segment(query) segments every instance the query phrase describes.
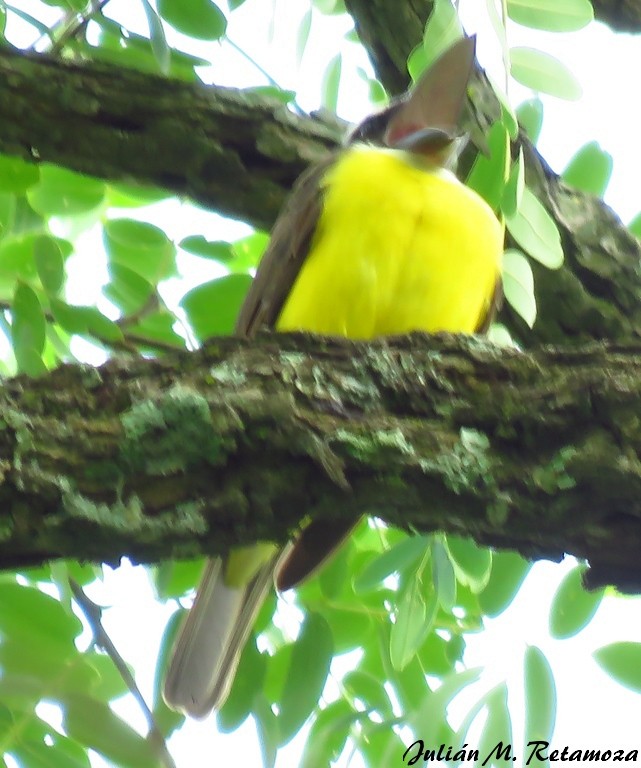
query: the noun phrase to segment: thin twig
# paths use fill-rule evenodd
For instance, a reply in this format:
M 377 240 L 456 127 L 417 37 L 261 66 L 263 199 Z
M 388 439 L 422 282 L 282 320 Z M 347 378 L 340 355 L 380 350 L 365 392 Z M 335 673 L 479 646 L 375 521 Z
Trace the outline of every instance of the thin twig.
M 92 629 L 94 645 L 104 650 L 113 662 L 131 693 L 138 703 L 146 718 L 149 731 L 147 739 L 157 751 L 159 757 L 166 768 L 177 768 L 168 750 L 165 739 L 156 723 L 152 712 L 149 708 L 127 665 L 102 625 L 102 608 L 91 600 L 76 581 L 70 578 L 69 583 L 75 599 Z
M 186 349 L 184 345 L 177 343 L 155 339 L 147 336 L 143 334 L 126 330 L 126 318 L 121 318 L 114 323 L 119 327 L 123 334 L 123 341 L 118 341 L 108 340 L 101 337 L 94 333 L 87 333 L 94 339 L 112 350 L 133 353 L 139 353 L 137 345 L 164 352 L 174 352 Z M 0 311 L 8 310 L 10 313 L 12 309 L 12 303 L 7 300 L 0 300 Z M 48 310 L 43 310 L 46 321 L 55 324 L 56 320 L 52 312 Z
M 101 13 L 104 8 L 110 0 L 98 0 L 98 2 L 92 2 L 90 11 L 85 15 L 78 15 L 61 34 L 59 38 L 52 45 L 49 52 L 53 55 L 58 55 L 70 41 L 74 39 L 86 26 L 91 19 L 99 13 Z

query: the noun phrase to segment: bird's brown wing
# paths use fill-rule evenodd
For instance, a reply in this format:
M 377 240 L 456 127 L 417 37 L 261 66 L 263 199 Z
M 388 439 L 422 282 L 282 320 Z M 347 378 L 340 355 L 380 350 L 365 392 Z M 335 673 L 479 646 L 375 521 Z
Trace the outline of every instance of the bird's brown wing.
M 332 153 L 323 161 L 311 167 L 299 177 L 273 228 L 270 241 L 238 316 L 235 329 L 237 335 L 251 337 L 261 329 L 273 328 L 285 301 L 308 253 L 322 207 L 322 178 L 335 159 L 337 154 Z
M 475 330 L 475 334 L 484 334 L 488 332 L 489 328 L 503 304 L 503 294 L 502 281 L 499 274 L 497 280 L 492 298 L 485 313 L 480 319 Z
M 270 242 L 237 318 L 236 334 L 250 337 L 260 330 L 274 327 L 286 299 L 309 251 L 322 207 L 322 179 L 328 169 L 336 159 L 336 153 L 332 153 L 322 162 L 313 166 L 298 179 L 273 229 Z M 318 521 L 310 523 L 293 542 L 276 575 L 276 586 L 281 590 L 293 587 L 306 577 L 331 554 L 353 527 L 352 521 L 347 523 Z

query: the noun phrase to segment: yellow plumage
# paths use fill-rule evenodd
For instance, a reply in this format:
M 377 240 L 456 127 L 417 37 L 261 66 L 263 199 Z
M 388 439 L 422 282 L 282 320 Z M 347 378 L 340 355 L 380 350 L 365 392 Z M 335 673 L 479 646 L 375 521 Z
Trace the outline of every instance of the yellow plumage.
M 477 194 L 459 182 L 452 172 L 406 152 L 358 145 L 345 151 L 322 179 L 323 207 L 309 251 L 275 325 L 278 331 L 302 331 L 364 339 L 419 330 L 429 332 L 474 332 L 483 321 L 491 304 L 499 275 L 504 231 L 490 207 Z M 265 543 L 232 551 L 225 572 L 228 585 L 245 584 L 275 553 L 276 546 Z
M 453 174 L 403 151 L 356 146 L 344 152 L 323 178 L 323 207 L 310 250 L 275 325 L 279 331 L 298 330 L 363 339 L 418 330 L 472 332 L 479 326 L 490 306 L 499 274 L 503 231 L 491 209 L 478 195 L 459 182 Z

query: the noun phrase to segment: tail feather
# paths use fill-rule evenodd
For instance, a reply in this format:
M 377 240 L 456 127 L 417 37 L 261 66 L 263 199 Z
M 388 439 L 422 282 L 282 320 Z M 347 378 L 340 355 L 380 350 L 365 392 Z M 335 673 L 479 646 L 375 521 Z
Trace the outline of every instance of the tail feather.
M 249 583 L 243 587 L 231 587 L 224 584 L 225 562 L 220 558 L 212 559 L 205 569 L 193 606 L 179 632 L 165 680 L 163 695 L 168 706 L 194 717 L 204 717 L 214 708 L 224 703 L 234 678 L 242 650 L 249 636 L 257 614 L 272 583 L 278 557 L 274 557 L 261 567 Z

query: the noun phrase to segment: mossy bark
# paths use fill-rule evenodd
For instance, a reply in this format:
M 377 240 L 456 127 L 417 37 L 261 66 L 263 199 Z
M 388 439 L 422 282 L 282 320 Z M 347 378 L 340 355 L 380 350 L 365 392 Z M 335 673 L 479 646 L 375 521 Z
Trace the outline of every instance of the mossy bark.
M 345 519 L 372 513 L 389 523 L 418 531 L 444 530 L 471 536 L 481 543 L 518 550 L 528 557 L 560 558 L 566 552 L 590 559 L 593 583 L 610 582 L 631 589 L 641 584 L 641 507 L 641 348 L 594 345 L 570 351 L 547 349 L 528 354 L 497 349 L 481 339 L 413 336 L 362 344 L 294 335 L 262 335 L 252 343 L 230 338 L 215 340 L 198 353 L 181 353 L 158 360 L 115 360 L 98 369 L 68 365 L 37 381 L 21 377 L 7 381 L 1 391 L 0 465 L 3 481 L 0 492 L 0 564 L 8 568 L 60 557 L 116 563 L 123 554 L 141 562 L 222 551 L 234 544 L 266 539 L 284 540 L 304 517 Z

